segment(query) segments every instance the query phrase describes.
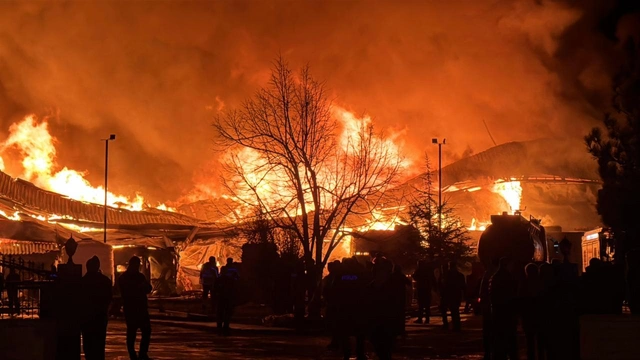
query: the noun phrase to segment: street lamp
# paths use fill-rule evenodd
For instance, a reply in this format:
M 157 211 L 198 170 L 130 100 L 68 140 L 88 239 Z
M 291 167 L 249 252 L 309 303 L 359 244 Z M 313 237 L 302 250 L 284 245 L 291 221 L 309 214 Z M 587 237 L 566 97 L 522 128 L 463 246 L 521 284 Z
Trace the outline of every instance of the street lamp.
M 442 145 L 446 144 L 446 139 L 443 139 L 441 143 L 437 138 L 433 138 L 432 143 L 438 145 L 438 167 L 439 171 L 438 176 L 439 186 L 438 191 L 439 195 L 438 200 L 438 207 L 439 227 L 441 233 L 442 231 Z
M 109 138 L 100 140 L 105 141 L 105 169 L 104 192 L 104 242 L 106 245 L 107 241 L 107 199 L 108 189 L 107 191 L 108 185 L 108 159 L 109 141 L 117 139 L 115 134 L 110 134 Z

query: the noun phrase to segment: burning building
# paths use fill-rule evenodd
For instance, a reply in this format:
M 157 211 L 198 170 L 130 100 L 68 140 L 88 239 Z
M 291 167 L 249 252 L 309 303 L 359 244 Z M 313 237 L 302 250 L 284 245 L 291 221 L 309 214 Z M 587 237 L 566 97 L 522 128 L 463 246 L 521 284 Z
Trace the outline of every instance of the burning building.
M 601 223 L 595 209 L 596 196 L 600 183 L 594 164 L 586 153 L 570 156 L 574 151 L 569 150 L 574 144 L 569 141 L 557 139 L 541 139 L 533 141 L 506 143 L 454 162 L 442 168 L 443 196 L 469 226 L 471 230 L 483 230 L 489 223 L 490 216 L 506 211 L 511 214 L 519 210 L 526 216 L 530 215 L 540 219 L 546 225 L 559 225 L 569 229 L 593 229 Z M 391 190 L 385 197 L 387 208 L 395 209 L 404 205 L 402 201 L 408 198 L 424 182 L 424 173 Z M 437 172 L 432 172 L 432 178 L 437 178 Z
M 104 206 L 75 200 L 40 188 L 27 181 L 14 178 L 0 171 L 0 253 L 7 255 L 14 255 L 34 257 L 47 268 L 59 258 L 61 254 L 59 250 L 70 237 L 80 240 L 103 241 L 104 227 Z M 201 241 L 223 237 L 225 232 L 196 219 L 177 213 L 154 209 L 139 211 L 107 207 L 107 244 L 112 246 L 114 254 L 116 275 L 124 270 L 126 262 L 130 256 L 136 255 L 143 258 L 144 269 L 159 293 L 176 292 L 176 288 L 189 288 L 194 280 L 189 270 L 197 265 L 188 261 L 189 257 L 185 258 L 186 262 L 180 264 L 178 254 L 188 244 L 197 244 Z
M 485 230 L 491 215 L 518 211 L 541 219 L 544 225 L 559 225 L 567 229 L 592 229 L 600 224 L 594 209 L 596 194 L 599 185 L 593 164 L 586 154 L 574 155 L 569 149 L 576 144 L 557 139 L 544 139 L 535 141 L 506 143 L 451 163 L 442 169 L 443 195 L 470 230 Z M 235 239 L 234 227 L 251 217 L 232 198 L 220 196 L 180 205 L 176 210 L 161 204 L 155 207 L 147 204 L 142 196 L 129 197 L 107 193 L 107 242 L 115 249 L 116 275 L 129 256 L 138 254 L 144 257 L 146 270 L 152 279 L 162 279 L 179 283 L 178 288 L 192 289 L 198 281 L 199 266 L 211 255 L 219 258 L 240 257 L 239 244 Z M 55 141 L 48 131 L 47 122 L 30 116 L 11 126 L 9 136 L 3 143 L 2 152 L 12 149 L 22 157 L 22 177 L 28 180 L 15 179 L 3 172 L 0 193 L 7 203 L 0 214 L 7 221 L 31 221 L 64 234 L 42 243 L 39 236 L 30 236 L 32 247 L 52 249 L 75 232 L 74 237 L 103 241 L 103 210 L 104 190 L 100 187 L 92 187 L 82 173 L 64 167 L 57 171 Z M 339 231 L 365 233 L 370 230 L 393 230 L 396 224 L 406 225 L 407 201 L 424 180 L 424 175 L 420 175 L 386 192 L 375 208 L 353 214 Z M 354 130 L 371 122 L 369 117 L 360 119 L 342 108 L 335 108 L 334 113 L 344 124 L 342 138 L 351 136 Z M 346 256 L 357 250 L 351 243 L 351 236 L 347 236 L 334 256 Z M 391 156 L 399 156 L 398 144 L 388 142 Z M 416 165 L 404 160 L 401 164 L 403 170 Z M 273 191 L 270 184 L 265 184 L 265 191 Z M 480 232 L 471 232 L 477 241 Z
M 480 234 L 492 223 L 488 220 L 493 216 L 505 212 L 509 214 L 520 213 L 527 217 L 531 216 L 539 220 L 542 225 L 582 232 L 599 227 L 600 219 L 595 209 L 596 196 L 600 183 L 593 163 L 587 154 L 567 155 L 576 153 L 568 150 L 572 143 L 565 140 L 553 139 L 542 139 L 534 141 L 505 143 L 452 163 L 442 168 L 443 197 L 468 226 L 475 244 L 480 238 Z M 382 229 L 393 230 L 396 224 L 404 224 L 396 219 L 406 218 L 406 201 L 424 183 L 425 173 L 386 193 L 385 197 L 384 210 L 378 214 L 378 220 L 365 230 Z M 546 238 L 546 243 L 540 245 L 547 247 L 554 241 Z M 432 179 L 437 179 L 437 172 L 432 172 Z M 557 232 L 551 232 L 557 237 Z M 379 236 L 372 233 L 374 238 Z

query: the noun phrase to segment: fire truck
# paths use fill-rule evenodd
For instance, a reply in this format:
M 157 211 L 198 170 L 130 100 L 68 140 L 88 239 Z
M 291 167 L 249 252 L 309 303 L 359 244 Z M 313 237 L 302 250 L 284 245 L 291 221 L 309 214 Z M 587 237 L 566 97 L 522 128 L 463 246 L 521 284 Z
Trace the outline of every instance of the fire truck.
M 547 252 L 545 232 L 544 227 L 540 224 L 540 220 L 531 217 L 528 220 L 522 216 L 520 212 L 516 211 L 513 215 L 506 213 L 491 216 L 491 223 L 482 234 L 478 243 L 478 255 L 485 268 L 489 268 L 492 260 L 504 257 L 508 257 L 518 265 L 523 267 L 527 264 L 533 262 L 539 263 L 547 261 L 548 256 Z
M 589 265 L 589 261 L 593 258 L 597 258 L 603 261 L 612 261 L 615 253 L 615 247 L 612 232 L 608 229 L 602 228 L 598 228 L 584 233 L 581 244 L 583 271 L 586 271 L 586 267 Z

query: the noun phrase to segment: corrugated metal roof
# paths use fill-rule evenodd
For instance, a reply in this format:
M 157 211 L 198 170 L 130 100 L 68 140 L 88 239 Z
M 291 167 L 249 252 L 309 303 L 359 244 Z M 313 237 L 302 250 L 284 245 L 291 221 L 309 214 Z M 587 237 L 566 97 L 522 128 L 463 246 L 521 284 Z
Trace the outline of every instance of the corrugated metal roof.
M 65 196 L 42 189 L 27 181 L 20 179 L 15 179 L 0 170 L 0 197 L 4 198 L 35 214 L 69 216 L 78 221 L 101 224 L 104 220 L 104 206 L 83 202 L 71 199 Z M 199 220 L 183 215 L 159 210 L 133 211 L 108 207 L 107 212 L 108 223 L 112 225 L 121 225 L 125 226 L 155 224 L 162 225 L 195 226 L 199 224 Z

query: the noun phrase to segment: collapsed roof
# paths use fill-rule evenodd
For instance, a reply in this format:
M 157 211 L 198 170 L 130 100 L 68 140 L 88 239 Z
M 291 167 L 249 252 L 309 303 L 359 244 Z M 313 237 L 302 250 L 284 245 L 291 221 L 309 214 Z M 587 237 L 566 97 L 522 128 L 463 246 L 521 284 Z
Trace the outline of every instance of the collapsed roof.
M 62 195 L 42 189 L 27 181 L 13 178 L 0 170 L 0 238 L 16 240 L 52 242 L 62 244 L 71 236 L 77 239 L 94 238 L 101 239 L 104 222 L 104 206 L 75 200 Z M 136 211 L 107 207 L 108 240 L 120 244 L 129 240 L 135 243 L 145 243 L 160 238 L 165 245 L 167 239 L 176 240 L 193 239 L 197 232 L 201 232 L 200 237 L 209 237 L 224 236 L 224 231 L 191 217 L 182 214 L 154 209 Z
M 13 178 L 4 172 L 0 172 L 0 200 L 7 200 L 15 206 L 15 210 L 36 216 L 58 216 L 60 221 L 69 220 L 87 225 L 104 223 L 104 206 L 75 200 L 59 194 L 42 189 L 27 181 L 17 178 Z M 187 227 L 199 225 L 200 221 L 184 215 L 155 209 L 142 211 L 132 211 L 110 207 L 107 207 L 107 216 L 108 224 L 122 228 L 143 225 L 147 226 L 160 225 L 164 227 Z
M 595 162 L 590 158 L 583 145 L 572 140 L 560 139 L 540 139 L 531 141 L 505 143 L 452 163 L 442 168 L 442 176 L 443 188 L 471 182 L 495 181 L 499 179 L 507 180 L 538 181 L 548 181 L 575 183 L 600 183 Z M 421 174 L 398 187 L 395 191 L 420 184 L 425 174 Z M 437 164 L 432 163 L 432 172 L 437 175 Z

